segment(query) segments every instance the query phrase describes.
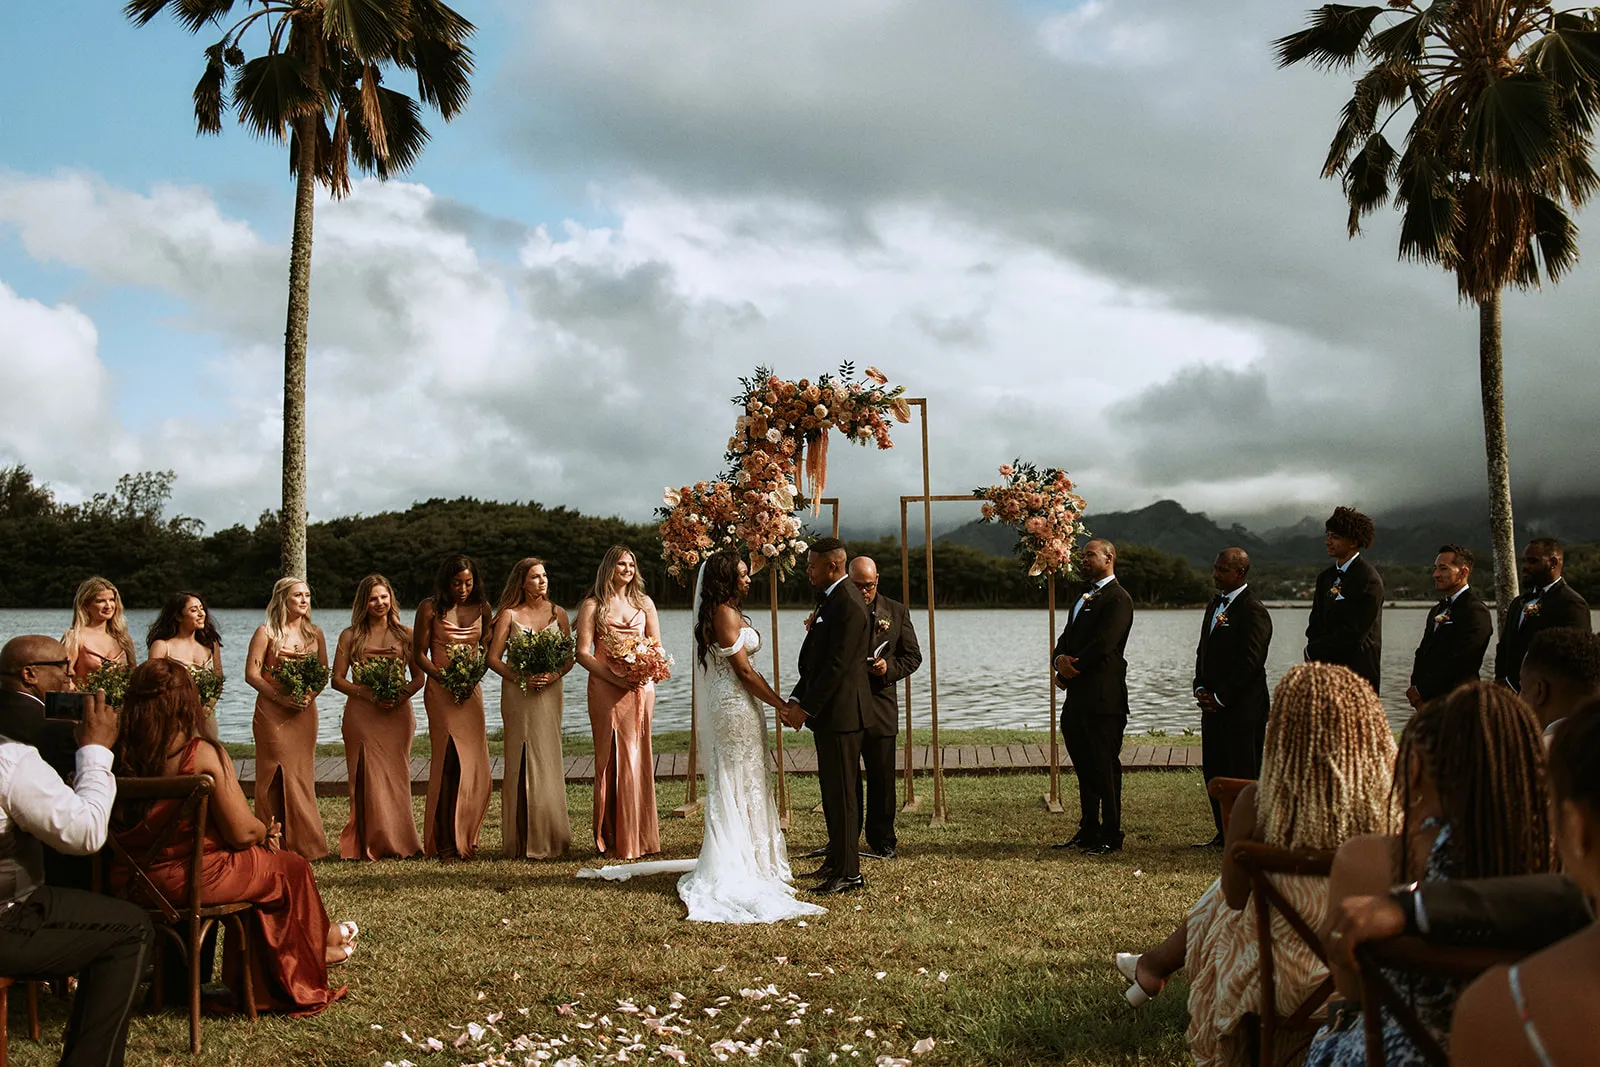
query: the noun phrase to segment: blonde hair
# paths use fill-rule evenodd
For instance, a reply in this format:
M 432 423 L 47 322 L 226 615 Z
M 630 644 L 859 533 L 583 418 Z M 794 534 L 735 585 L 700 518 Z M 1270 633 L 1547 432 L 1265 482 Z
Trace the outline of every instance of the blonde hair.
M 398 599 L 391 581 L 379 574 L 371 574 L 364 578 L 358 585 L 352 605 L 350 629 L 352 636 L 350 652 L 353 658 L 361 651 L 368 639 L 372 630 L 367 604 L 374 588 L 381 586 L 387 590 L 391 598 L 390 608 L 385 620 L 385 628 L 405 645 L 409 639 L 398 610 Z
M 627 600 L 637 608 L 643 609 L 647 599 L 637 554 L 627 546 L 618 544 L 611 547 L 604 556 L 597 570 L 595 582 L 589 594 L 597 603 L 596 624 L 606 621 L 607 605 L 611 595 L 612 579 L 618 563 L 624 555 L 633 557 L 635 565 L 635 576 L 622 592 Z
M 78 631 L 94 625 L 89 616 L 91 603 L 103 592 L 110 591 L 115 599 L 115 613 L 105 624 L 107 633 L 124 650 L 125 662 L 130 668 L 136 662 L 136 648 L 127 627 L 123 603 L 119 592 L 112 582 L 102 577 L 93 576 L 80 583 L 74 595 L 73 622 L 62 639 L 70 661 L 76 662 L 79 650 Z
M 309 584 L 302 578 L 289 576 L 278 579 L 274 584 L 266 611 L 266 627 L 274 648 L 281 644 L 287 624 L 287 604 L 289 595 L 294 586 L 306 583 L 309 594 Z M 309 606 L 304 622 L 309 625 L 311 621 Z
M 503 611 L 520 607 L 528 600 L 525 588 L 527 576 L 534 566 L 547 566 L 542 558 L 532 556 L 524 558 L 513 566 L 494 610 L 497 615 Z
M 1324 663 L 1307 663 L 1290 668 L 1275 688 L 1267 727 L 1258 795 L 1264 841 L 1277 847 L 1331 849 L 1358 834 L 1385 833 L 1398 823 L 1393 785 L 1397 745 L 1380 701 L 1368 683 L 1346 667 Z

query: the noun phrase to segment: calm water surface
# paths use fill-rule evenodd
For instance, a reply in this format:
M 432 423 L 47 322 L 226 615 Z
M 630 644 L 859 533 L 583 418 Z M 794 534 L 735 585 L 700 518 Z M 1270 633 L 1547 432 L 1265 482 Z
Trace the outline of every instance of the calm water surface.
M 947 727 L 1045 727 L 1049 720 L 1048 655 L 1054 640 L 1045 612 L 1022 610 L 946 610 L 937 615 L 940 723 Z M 1203 610 L 1137 611 L 1128 647 L 1131 730 L 1199 728 L 1199 713 L 1189 694 L 1194 651 Z M 214 615 L 224 641 L 225 688 L 218 707 L 219 729 L 224 740 L 249 741 L 255 694 L 243 681 L 244 656 L 252 632 L 263 620 L 259 610 L 217 610 Z M 1411 712 L 1402 695 L 1428 607 L 1387 607 L 1384 618 L 1383 700 L 1393 724 L 1402 724 Z M 679 662 L 677 676 L 659 686 L 655 722 L 659 729 L 684 729 L 689 725 L 691 625 L 687 609 L 661 612 L 664 642 Z M 1275 634 L 1268 662 L 1269 683 L 1301 659 L 1308 606 L 1271 608 Z M 0 610 L 0 641 L 22 633 L 61 634 L 71 619 L 68 611 Z M 804 634 L 802 609 L 780 611 L 780 682 L 786 692 Z M 568 733 L 586 734 L 585 675 L 580 666 L 566 678 L 563 725 Z M 914 609 L 913 618 L 926 655 L 923 670 L 914 677 L 914 721 L 927 725 L 927 613 Z M 330 689 L 318 699 L 319 738 L 337 742 L 344 698 Z M 490 730 L 499 728 L 500 680 L 491 674 L 484 694 Z M 131 611 L 129 627 L 140 647 L 155 611 Z M 343 625 L 343 613 L 314 613 L 334 641 Z M 757 667 L 771 678 L 770 644 L 757 656 Z M 765 637 L 770 629 L 770 614 L 759 610 L 752 620 Z M 427 729 L 420 698 L 415 703 L 420 730 Z M 1492 666 L 1492 646 L 1484 668 Z

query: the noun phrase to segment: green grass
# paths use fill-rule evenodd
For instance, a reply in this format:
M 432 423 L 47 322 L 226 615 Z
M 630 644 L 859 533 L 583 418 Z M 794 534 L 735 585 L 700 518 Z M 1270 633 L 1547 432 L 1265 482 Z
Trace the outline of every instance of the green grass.
M 525 862 L 490 859 L 448 866 L 426 861 L 315 865 L 330 916 L 362 924 L 361 950 L 336 976 L 351 987 L 348 997 L 312 1019 L 206 1020 L 204 1064 L 304 1064 L 442 1067 L 481 1063 L 523 1034 L 535 1043 L 566 1040 L 547 1065 L 576 1054 L 579 1063 L 616 1062 L 618 1026 L 643 1035 L 629 1062 L 672 1062 L 649 1053 L 671 1041 L 695 1064 L 717 1063 L 711 1044 L 723 1038 L 770 1042 L 754 1059 L 735 1051 L 728 1062 L 787 1065 L 802 1048 L 805 1064 L 873 1064 L 881 1054 L 911 1059 L 917 1064 L 1184 1064 L 1185 987 L 1179 982 L 1137 1015 L 1125 1007 L 1111 954 L 1148 946 L 1167 934 L 1215 875 L 1216 857 L 1187 847 L 1212 832 L 1198 773 L 1130 774 L 1125 783 L 1127 850 L 1119 857 L 1093 859 L 1044 847 L 1071 834 L 1075 818 L 1042 810 L 1043 775 L 951 779 L 948 790 L 949 825 L 930 828 L 926 814 L 901 814 L 900 860 L 864 863 L 868 891 L 839 898 L 805 926 L 726 927 L 686 923 L 670 875 L 614 885 L 574 880 L 575 869 L 593 861 L 588 788 L 569 790 L 575 845 L 569 861 Z M 138 1015 L 132 1025 L 128 1063 L 189 1063 L 185 1017 Z M 53 1001 L 45 1006 L 45 1043 L 29 1042 L 15 1013 L 10 1052 L 20 1067 L 54 1064 L 65 1012 Z M 795 778 L 791 843 L 797 854 L 825 837 L 814 778 Z M 669 1012 L 676 992 L 687 1033 L 657 1038 L 617 1007 L 619 999 Z M 702 834 L 699 822 L 662 818 L 664 856 L 693 856 Z M 504 1012 L 484 1045 L 451 1046 L 465 1026 Z M 499 838 L 497 793 L 483 837 L 483 856 L 495 856 Z M 346 802 L 327 800 L 322 815 L 332 837 L 347 816 Z M 433 1054 L 403 1040 L 402 1031 L 418 1043 L 438 1037 L 445 1049 Z M 912 1057 L 911 1046 L 924 1037 L 936 1041 L 933 1051 Z M 664 810 L 680 798 L 670 786 L 658 794 Z M 1070 811 L 1076 808 L 1071 777 L 1064 781 Z M 772 984 L 779 995 L 745 999 Z M 794 1016 L 791 995 L 809 1006 Z

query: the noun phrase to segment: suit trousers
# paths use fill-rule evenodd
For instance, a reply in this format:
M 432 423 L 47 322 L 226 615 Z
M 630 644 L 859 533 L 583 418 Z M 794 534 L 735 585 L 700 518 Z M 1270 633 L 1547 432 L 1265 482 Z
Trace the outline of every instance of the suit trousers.
M 896 847 L 895 820 L 897 804 L 895 772 L 896 735 L 879 736 L 865 733 L 862 742 L 861 755 L 864 771 L 858 782 L 864 789 L 864 799 L 858 792 L 858 809 L 864 821 L 865 839 L 870 850 L 878 854 Z
M 155 934 L 143 909 L 127 902 L 83 891 L 40 886 L 26 900 L 0 912 L 0 964 L 7 976 L 33 978 L 80 976 L 66 1031 L 61 1064 L 65 1067 L 115 1067 L 124 1061 L 129 1014 Z
M 1076 774 L 1080 799 L 1080 835 L 1086 843 L 1121 846 L 1123 838 L 1121 827 L 1121 807 L 1122 769 L 1120 751 L 1127 721 L 1126 716 L 1062 713 L 1061 726 L 1065 744 Z
M 824 728 L 814 731 L 818 763 L 818 775 L 828 833 L 828 865 L 840 878 L 859 875 L 859 843 L 861 822 L 860 791 L 860 764 L 864 732 L 859 730 L 841 733 Z
M 1207 784 L 1214 777 L 1257 779 L 1260 774 L 1265 732 L 1265 716 L 1238 714 L 1225 711 L 1203 713 L 1201 728 L 1203 775 Z M 1222 834 L 1221 807 L 1215 799 L 1210 799 L 1216 833 Z

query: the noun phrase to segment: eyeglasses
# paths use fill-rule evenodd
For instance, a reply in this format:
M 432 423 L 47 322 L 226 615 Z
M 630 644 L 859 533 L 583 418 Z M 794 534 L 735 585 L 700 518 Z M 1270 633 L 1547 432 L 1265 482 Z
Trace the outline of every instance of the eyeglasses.
M 870 582 L 854 582 L 855 585 L 860 591 L 865 592 L 871 590 L 876 589 L 879 584 L 875 581 Z
M 71 663 L 70 659 L 62 659 L 53 661 L 36 661 L 23 664 L 19 666 L 18 670 L 34 667 L 54 667 L 66 671 L 70 669 Z

